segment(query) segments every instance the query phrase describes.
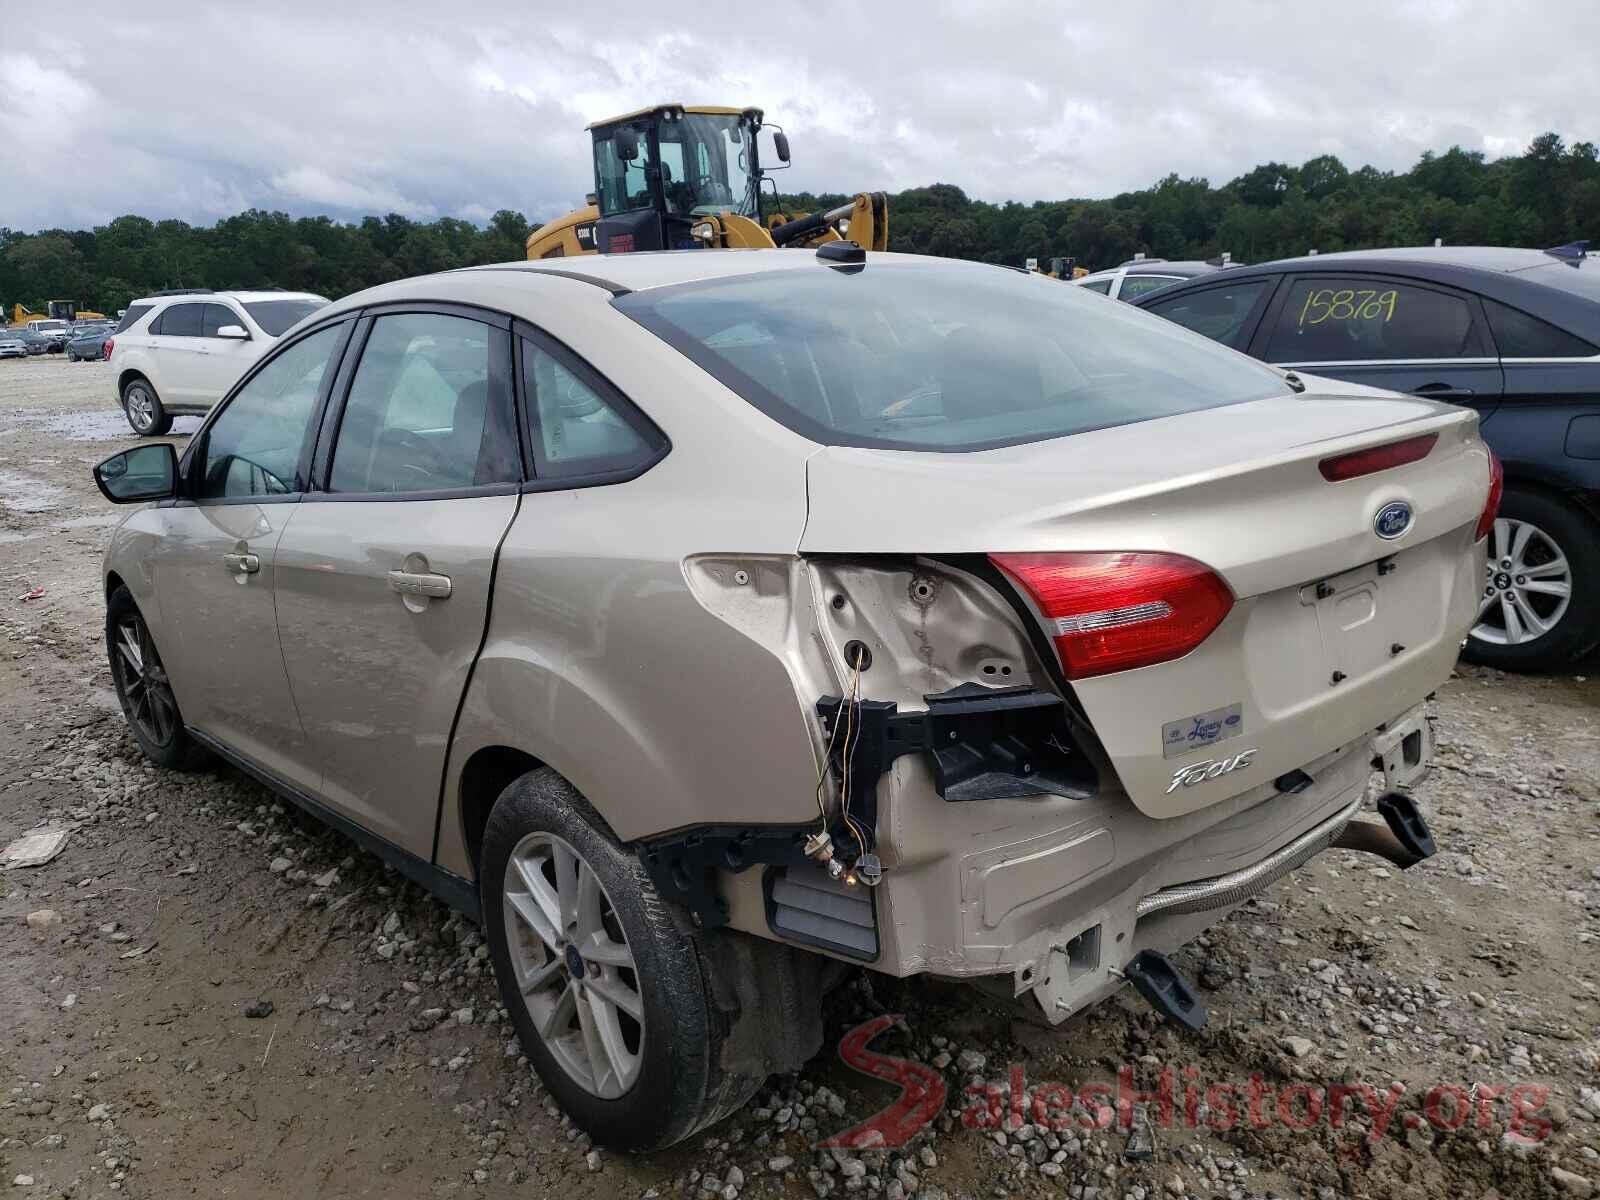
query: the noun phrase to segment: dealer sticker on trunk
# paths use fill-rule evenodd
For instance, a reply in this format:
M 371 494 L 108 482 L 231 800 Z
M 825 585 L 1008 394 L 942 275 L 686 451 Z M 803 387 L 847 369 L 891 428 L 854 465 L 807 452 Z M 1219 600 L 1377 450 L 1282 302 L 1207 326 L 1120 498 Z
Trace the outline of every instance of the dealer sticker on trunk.
M 1241 704 L 1236 703 L 1225 707 L 1164 724 L 1162 728 L 1163 756 L 1169 758 L 1207 747 L 1240 734 L 1243 729 Z

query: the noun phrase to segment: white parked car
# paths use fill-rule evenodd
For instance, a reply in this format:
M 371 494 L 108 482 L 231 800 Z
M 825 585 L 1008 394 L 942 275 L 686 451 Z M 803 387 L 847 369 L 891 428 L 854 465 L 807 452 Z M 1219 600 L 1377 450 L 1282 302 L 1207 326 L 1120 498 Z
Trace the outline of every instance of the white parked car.
M 315 294 L 274 291 L 217 292 L 188 290 L 137 299 L 126 311 L 111 344 L 110 361 L 116 376 L 119 402 L 134 431 L 155 437 L 169 431 L 174 414 L 205 414 L 254 363 L 292 326 L 329 302 Z

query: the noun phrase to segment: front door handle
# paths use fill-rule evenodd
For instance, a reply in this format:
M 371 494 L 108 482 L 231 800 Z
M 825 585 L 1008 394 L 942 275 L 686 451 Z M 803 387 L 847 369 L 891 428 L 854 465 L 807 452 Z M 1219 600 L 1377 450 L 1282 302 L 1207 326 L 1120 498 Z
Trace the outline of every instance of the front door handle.
M 1413 393 L 1427 398 L 1448 399 L 1454 399 L 1470 397 L 1474 395 L 1473 389 L 1456 387 L 1446 383 L 1436 382 L 1422 385 L 1413 389 Z
M 253 574 L 259 572 L 260 566 L 259 556 L 254 553 L 226 553 L 222 556 L 225 569 L 237 575 Z
M 452 594 L 452 583 L 450 577 L 442 574 L 400 571 L 389 571 L 387 575 L 389 585 L 392 590 L 403 595 L 447 599 Z

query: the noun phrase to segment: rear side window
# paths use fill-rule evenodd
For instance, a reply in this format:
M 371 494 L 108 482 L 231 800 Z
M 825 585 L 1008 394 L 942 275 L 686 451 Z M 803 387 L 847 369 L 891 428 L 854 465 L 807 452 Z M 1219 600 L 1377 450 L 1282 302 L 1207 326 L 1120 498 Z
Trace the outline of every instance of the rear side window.
M 1248 335 L 1247 321 L 1269 284 L 1270 280 L 1258 279 L 1185 292 L 1167 299 L 1152 301 L 1145 309 L 1187 329 L 1228 346 L 1242 349 L 1242 342 Z
M 1505 358 L 1577 358 L 1593 356 L 1600 352 L 1594 345 L 1561 329 L 1504 304 L 1485 298 L 1483 302 L 1490 327 L 1500 355 Z
M 156 325 L 152 326 L 151 332 L 165 336 L 176 336 L 199 337 L 202 333 L 202 315 L 205 305 L 197 303 L 172 304 L 158 317 Z
M 1266 348 L 1267 360 L 1278 363 L 1340 362 L 1370 360 L 1439 360 L 1483 355 L 1484 351 L 1471 305 L 1461 297 L 1384 277 L 1322 277 L 1299 278 L 1290 287 Z
M 506 335 L 472 319 L 437 313 L 381 315 L 375 320 L 352 382 L 334 446 L 330 491 L 353 493 L 433 492 L 520 481 L 518 442 L 503 373 L 491 370 L 491 354 L 510 355 Z
M 119 333 L 125 330 L 138 321 L 155 306 L 148 304 L 140 305 L 136 304 L 129 307 L 124 313 L 120 321 L 117 325 L 115 331 Z
M 1099 293 L 1103 295 L 1108 294 L 1112 280 L 1108 278 L 1088 282 L 1078 285 L 1085 288 Z
M 564 479 L 636 471 L 649 463 L 655 456 L 662 440 L 620 402 L 608 398 L 609 388 L 574 360 L 565 360 L 526 339 L 522 344 L 523 382 L 537 477 Z
M 1149 294 L 1178 281 L 1179 276 L 1135 275 L 1130 274 L 1124 277 L 1118 298 L 1124 301 L 1131 301 L 1141 296 Z
M 880 260 L 849 272 L 817 265 L 632 292 L 612 302 L 759 409 L 801 435 L 823 444 L 956 451 L 1031 442 L 1282 394 L 1289 390 L 1277 373 L 1126 305 L 1111 303 L 1041 276 L 954 261 L 918 264 Z

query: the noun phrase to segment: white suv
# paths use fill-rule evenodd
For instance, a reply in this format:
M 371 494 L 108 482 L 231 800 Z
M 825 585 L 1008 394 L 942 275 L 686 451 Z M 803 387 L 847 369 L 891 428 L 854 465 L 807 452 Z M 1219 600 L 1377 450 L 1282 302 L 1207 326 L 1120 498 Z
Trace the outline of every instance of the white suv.
M 204 414 L 292 325 L 329 302 L 314 294 L 276 291 L 222 292 L 188 290 L 136 299 L 128 308 L 110 344 L 110 359 L 117 381 L 119 402 L 135 432 L 154 437 L 168 432 L 174 414 Z

